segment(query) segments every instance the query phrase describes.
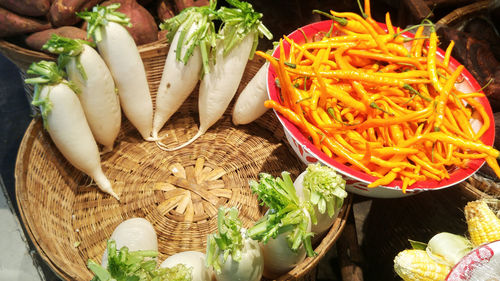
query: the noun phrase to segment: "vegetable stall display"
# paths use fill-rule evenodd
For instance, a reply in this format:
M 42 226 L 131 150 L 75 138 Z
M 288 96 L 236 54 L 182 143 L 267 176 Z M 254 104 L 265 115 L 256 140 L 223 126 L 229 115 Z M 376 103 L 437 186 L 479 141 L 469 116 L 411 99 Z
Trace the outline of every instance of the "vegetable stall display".
M 56 146 L 65 158 L 75 167 L 91 177 L 102 191 L 107 193 L 119 200 L 118 196 L 113 190 L 111 183 L 103 172 L 101 167 L 100 158 L 98 147 L 86 119 L 84 111 L 75 91 L 71 88 L 74 86 L 62 77 L 66 74 L 53 62 L 41 61 L 31 65 L 27 74 L 38 75 L 38 77 L 26 79 L 25 82 L 35 85 L 35 94 L 33 100 L 33 105 L 40 107 L 44 125 Z

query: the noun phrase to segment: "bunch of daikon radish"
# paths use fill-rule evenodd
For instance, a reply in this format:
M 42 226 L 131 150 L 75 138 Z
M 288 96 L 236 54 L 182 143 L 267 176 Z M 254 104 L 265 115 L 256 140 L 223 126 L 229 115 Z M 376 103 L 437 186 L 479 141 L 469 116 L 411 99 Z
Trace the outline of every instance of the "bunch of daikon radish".
M 88 22 L 88 35 L 93 37 L 98 53 L 92 47 L 93 43 L 61 37 L 55 35 L 42 47 L 59 56 L 58 63 L 43 61 L 31 65 L 27 73 L 39 76 L 24 81 L 35 85 L 34 105 L 40 106 L 45 126 L 56 146 L 71 164 L 91 177 L 100 189 L 120 200 L 102 170 L 97 142 L 103 145 L 102 153 L 111 151 L 121 126 L 121 110 L 146 141 L 158 141 L 158 133 L 167 120 L 181 105 L 194 88 L 199 78 L 203 77 L 200 89 L 200 132 L 189 142 L 177 148 L 183 147 L 201 135 L 222 116 L 239 85 L 247 60 L 254 52 L 259 38 L 263 34 L 270 38 L 271 34 L 260 22 L 261 14 L 254 12 L 250 4 L 236 0 L 229 0 L 234 8 L 223 7 L 215 11 L 216 1 L 211 1 L 209 6 L 188 8 L 175 17 L 165 22 L 162 27 L 167 29 L 171 45 L 157 95 L 156 110 L 153 117 L 153 104 L 143 63 L 133 39 L 124 26 L 130 25 L 130 19 L 116 10 L 120 4 L 113 4 L 106 7 L 97 6 L 91 11 L 77 14 Z M 223 23 L 221 30 L 216 36 L 213 23 L 214 19 L 222 19 Z M 165 147 L 159 142 L 159 147 Z
M 331 168 L 318 164 L 310 165 L 293 183 L 288 172 L 283 172 L 281 177 L 274 177 L 268 174 L 261 174 L 259 182 L 251 181 L 249 186 L 269 209 L 263 217 L 247 230 L 243 226 L 236 207 L 229 208 L 219 207 L 217 222 L 217 232 L 207 236 L 206 252 L 190 251 L 182 252 L 172 255 L 160 264 L 160 268 L 155 268 L 156 262 L 149 259 L 158 255 L 158 246 L 154 229 L 146 219 L 134 218 L 123 222 L 114 231 L 108 242 L 108 249 L 104 254 L 101 266 L 89 259 L 88 266 L 95 274 L 98 280 L 106 281 L 116 277 L 116 269 L 114 276 L 110 276 L 111 268 L 121 268 L 120 272 L 127 272 L 124 276 L 138 276 L 140 280 L 180 280 L 209 281 L 214 279 L 218 281 L 259 281 L 262 277 L 275 278 L 287 272 L 303 261 L 306 255 L 314 257 L 310 236 L 323 234 L 331 227 L 340 210 L 347 195 L 345 191 L 345 181 Z M 136 263 L 122 262 L 109 267 L 110 252 L 113 257 L 121 255 L 115 250 L 124 247 L 125 254 L 136 257 Z M 154 277 L 167 272 L 183 278 L 176 279 L 169 275 L 170 279 L 156 279 Z M 128 259 L 116 259 L 124 261 Z
M 99 53 L 86 41 L 70 39 L 54 35 L 43 47 L 51 52 L 59 54 L 58 63 L 43 61 L 32 64 L 26 73 L 39 76 L 24 81 L 35 85 L 33 104 L 40 107 L 45 126 L 56 146 L 71 164 L 91 177 L 100 189 L 119 200 L 118 196 L 113 190 L 111 184 L 102 171 L 97 143 L 103 144 L 102 153 L 111 151 L 121 126 L 121 109 L 146 140 L 152 140 L 151 135 L 153 106 L 144 67 L 135 42 L 123 25 L 130 25 L 130 20 L 125 15 L 116 11 L 120 4 L 115 4 L 105 7 L 95 6 L 92 12 L 84 12 L 77 14 L 88 22 L 88 34 L 93 36 L 93 40 L 97 46 Z
M 257 46 L 259 37 L 266 36 L 269 40 L 273 36 L 261 22 L 262 14 L 255 12 L 251 4 L 237 0 L 226 0 L 233 8 L 223 7 L 215 11 L 217 1 L 211 0 L 208 6 L 187 8 L 178 15 L 165 21 L 160 28 L 168 31 L 167 36 L 171 44 L 156 98 L 156 110 L 154 115 L 152 137 L 158 139 L 158 133 L 167 121 L 178 109 L 194 89 L 200 79 L 199 96 L 198 106 L 200 123 L 197 134 L 185 143 L 174 148 L 169 148 L 158 140 L 157 145 L 161 148 L 169 151 L 179 149 L 188 145 L 203 134 L 222 117 L 237 90 L 243 75 L 248 59 L 252 58 Z M 266 111 L 263 104 L 266 98 L 265 72 L 264 66 L 253 82 L 250 82 L 240 96 L 233 113 L 233 120 L 235 124 L 248 123 L 256 119 Z M 221 25 L 216 34 L 213 20 L 221 20 Z

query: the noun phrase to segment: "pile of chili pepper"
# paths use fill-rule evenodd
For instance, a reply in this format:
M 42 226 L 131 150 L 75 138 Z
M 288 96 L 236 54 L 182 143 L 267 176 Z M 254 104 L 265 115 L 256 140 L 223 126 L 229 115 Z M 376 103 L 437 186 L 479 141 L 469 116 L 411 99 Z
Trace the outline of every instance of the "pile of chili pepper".
M 491 125 L 488 114 L 476 98 L 485 96 L 482 92 L 466 93 L 459 91 L 455 86 L 462 78 L 463 65 L 458 66 L 453 72 L 449 67 L 450 56 L 454 43 L 450 43 L 442 61 L 437 58 L 438 39 L 433 24 L 429 22 L 419 25 L 414 38 L 405 38 L 400 29 L 393 29 L 389 13 L 385 14 L 387 31 L 374 21 L 369 12 L 369 1 L 366 1 L 361 16 L 355 13 L 330 11 L 333 28 L 317 41 L 298 44 L 286 36 L 279 42 L 279 60 L 262 52 L 256 53 L 268 60 L 276 72 L 278 85 L 281 89 L 281 103 L 271 100 L 265 101 L 265 106 L 276 110 L 299 128 L 312 142 L 316 147 L 338 162 L 346 164 L 378 178 L 369 187 L 389 184 L 395 180 L 401 180 L 403 192 L 415 182 L 431 179 L 439 181 L 449 177 L 449 171 L 455 167 L 465 168 L 470 159 L 485 159 L 500 178 L 500 168 L 497 162 L 499 151 L 482 143 L 480 139 Z M 476 132 L 471 126 L 470 119 L 479 119 L 483 123 Z M 290 44 L 290 52 L 286 55 L 283 45 L 283 39 Z M 423 35 L 425 25 L 430 27 L 430 36 Z

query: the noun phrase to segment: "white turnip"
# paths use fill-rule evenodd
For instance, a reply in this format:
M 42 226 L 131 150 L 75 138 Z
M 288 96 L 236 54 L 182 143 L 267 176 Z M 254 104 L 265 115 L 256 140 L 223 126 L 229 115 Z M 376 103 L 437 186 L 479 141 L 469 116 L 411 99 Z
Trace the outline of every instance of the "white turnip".
M 267 213 L 253 226 L 248 230 L 248 234 L 251 238 L 262 242 L 264 261 L 264 276 L 273 278 L 290 270 L 299 263 L 307 256 L 315 256 L 311 243 L 311 218 L 307 206 L 302 204 L 297 195 L 292 181 L 288 172 L 282 172 L 282 178 L 276 178 L 266 173 L 259 174 L 259 182 L 251 181 L 250 186 L 251 190 L 258 195 L 258 199 L 262 201 L 269 209 Z
M 110 238 L 108 239 L 115 241 L 117 249 L 119 249 L 125 246 L 127 247 L 129 251 L 158 251 L 158 247 L 157 236 L 153 226 L 149 221 L 143 218 L 137 218 L 128 219 L 120 223 L 114 230 Z M 103 267 L 106 267 L 108 262 L 107 258 L 108 256 L 107 251 L 105 251 L 101 263 Z
M 345 190 L 345 181 L 340 174 L 337 174 L 334 169 L 320 164 L 310 164 L 304 172 L 297 177 L 294 183 L 299 199 L 303 202 L 307 202 L 313 206 L 315 219 L 311 229 L 313 233 L 320 235 L 330 228 L 338 214 L 343 204 L 343 200 L 348 196 Z
M 102 265 L 97 264 L 94 260 L 89 259 L 87 263 L 88 268 L 95 274 L 94 280 L 164 280 L 179 281 L 190 280 L 191 270 L 183 265 L 179 265 L 168 268 L 159 268 L 157 265 L 158 250 L 156 233 L 152 225 L 146 219 L 140 218 L 131 218 L 119 224 L 114 231 L 107 243 L 107 247 L 102 260 Z
M 211 281 L 212 279 L 213 273 L 206 267 L 205 254 L 200 252 L 194 251 L 185 251 L 173 255 L 164 260 L 160 265 L 161 268 L 170 268 L 176 266 L 180 264 L 185 265 L 189 269 L 191 269 L 191 281 Z
M 238 217 L 238 211 L 235 207 L 228 209 L 220 207 L 218 214 L 218 233 L 209 235 L 207 241 L 207 265 L 213 267 L 215 272 L 216 281 L 257 281 L 261 280 L 264 267 L 264 261 L 261 248 L 258 242 L 250 238 L 246 233 L 246 229 L 242 227 L 242 224 Z
M 24 82 L 35 84 L 35 94 L 33 100 L 33 104 L 40 107 L 45 127 L 54 143 L 62 154 L 73 166 L 91 177 L 100 189 L 118 199 L 118 195 L 113 190 L 111 184 L 102 171 L 97 143 L 94 139 L 80 102 L 74 91 L 68 86 L 69 82 L 63 79 L 62 75 L 63 73 L 54 62 L 41 61 L 38 63 L 33 63 L 26 73 L 39 75 L 39 77 L 27 79 Z

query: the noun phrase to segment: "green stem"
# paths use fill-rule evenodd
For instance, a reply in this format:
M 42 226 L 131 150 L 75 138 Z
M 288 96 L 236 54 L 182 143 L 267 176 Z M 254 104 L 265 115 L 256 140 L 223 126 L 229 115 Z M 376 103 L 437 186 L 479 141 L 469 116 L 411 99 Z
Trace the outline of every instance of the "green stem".
M 423 95 L 416 90 L 408 84 L 404 84 L 403 88 L 410 91 L 412 93 L 417 95 L 428 102 L 430 102 L 433 100 L 428 97 L 423 96 Z
M 340 25 L 345 26 L 348 24 L 348 20 L 344 18 L 337 17 L 319 10 L 313 10 L 313 13 L 317 13 L 329 18 L 333 20 L 334 21 L 338 22 Z

